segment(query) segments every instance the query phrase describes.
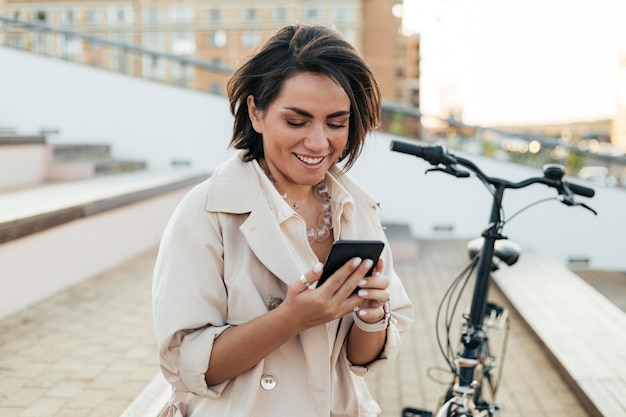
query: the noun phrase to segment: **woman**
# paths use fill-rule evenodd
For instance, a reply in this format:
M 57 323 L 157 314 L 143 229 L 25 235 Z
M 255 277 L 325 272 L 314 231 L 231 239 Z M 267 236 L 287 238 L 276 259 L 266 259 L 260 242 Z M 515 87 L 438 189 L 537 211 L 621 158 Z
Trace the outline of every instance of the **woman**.
M 194 188 L 178 206 L 164 233 L 156 263 L 153 290 L 155 323 L 162 372 L 173 387 L 173 398 L 163 416 L 378 416 L 381 410 L 369 393 L 362 376 L 368 371 L 378 369 L 394 358 L 401 344 L 401 336 L 412 323 L 412 306 L 392 266 L 391 253 L 387 244 L 372 277 L 364 278 L 373 260 L 354 258 L 338 270 L 323 286 L 315 287 L 334 239 L 386 239 L 378 217 L 379 203 L 345 173 L 359 155 L 368 132 L 375 130 L 380 114 L 380 90 L 369 69 L 351 45 L 334 32 L 322 26 L 295 25 L 282 28 L 229 79 L 228 94 L 235 121 L 231 146 L 242 151 L 216 169 L 210 179 Z

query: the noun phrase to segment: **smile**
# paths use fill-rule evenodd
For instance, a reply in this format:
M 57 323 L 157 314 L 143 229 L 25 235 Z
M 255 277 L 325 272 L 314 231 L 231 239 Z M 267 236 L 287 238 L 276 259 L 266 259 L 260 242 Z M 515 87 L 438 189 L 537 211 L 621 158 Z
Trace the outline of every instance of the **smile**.
M 326 157 L 306 157 L 302 155 L 294 153 L 294 156 L 301 161 L 307 164 L 313 165 L 321 163 L 324 159 Z

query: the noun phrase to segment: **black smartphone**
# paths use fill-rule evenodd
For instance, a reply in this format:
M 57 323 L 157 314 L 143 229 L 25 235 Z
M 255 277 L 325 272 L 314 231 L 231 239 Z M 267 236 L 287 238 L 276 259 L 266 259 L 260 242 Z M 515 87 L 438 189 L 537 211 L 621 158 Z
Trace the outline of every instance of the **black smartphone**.
M 323 284 L 331 275 L 352 258 L 357 257 L 364 259 L 371 259 L 374 263 L 372 267 L 365 276 L 371 276 L 384 247 L 384 242 L 377 240 L 339 240 L 334 242 L 328 257 L 325 263 L 321 278 L 318 280 L 317 287 Z

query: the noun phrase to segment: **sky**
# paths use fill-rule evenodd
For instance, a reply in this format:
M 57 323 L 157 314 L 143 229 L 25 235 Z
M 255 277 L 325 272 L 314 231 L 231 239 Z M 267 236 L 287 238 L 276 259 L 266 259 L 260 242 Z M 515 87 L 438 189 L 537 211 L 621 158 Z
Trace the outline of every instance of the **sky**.
M 449 107 L 460 109 L 464 123 L 481 125 L 562 123 L 613 118 L 617 108 L 619 51 L 626 49 L 626 0 L 404 0 L 403 22 L 405 30 L 421 34 L 421 109 L 424 114 L 443 116 L 442 108 Z

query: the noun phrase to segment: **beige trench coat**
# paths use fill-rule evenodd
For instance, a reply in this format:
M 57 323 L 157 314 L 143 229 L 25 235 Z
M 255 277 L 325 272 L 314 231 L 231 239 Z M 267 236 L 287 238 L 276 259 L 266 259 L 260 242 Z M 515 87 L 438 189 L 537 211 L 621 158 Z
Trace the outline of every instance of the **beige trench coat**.
M 393 268 L 389 246 L 384 249 L 385 273 L 392 281 L 389 288 L 392 317 L 387 333 L 387 343 L 381 357 L 366 367 L 354 366 L 347 360 L 344 341 L 353 322 L 352 314 L 340 320 L 335 334 L 329 334 L 327 324 L 308 329 L 269 355 L 250 370 L 229 381 L 213 386 L 207 386 L 204 379 L 215 338 L 228 328 L 248 321 L 267 312 L 269 299 L 284 298 L 288 284 L 304 271 L 293 258 L 274 214 L 261 188 L 258 175 L 252 163 L 244 163 L 240 153 L 220 166 L 208 180 L 192 189 L 175 210 L 164 233 L 155 267 L 153 287 L 154 320 L 162 372 L 173 388 L 172 403 L 163 415 L 173 416 L 280 416 L 316 417 L 377 416 L 381 410 L 371 397 L 362 377 L 366 372 L 378 369 L 395 357 L 401 344 L 401 337 L 413 320 L 412 306 Z M 331 174 L 352 198 L 354 204 L 345 204 L 341 216 L 339 232 L 342 239 L 386 239 L 378 215 L 378 202 L 347 176 L 333 168 Z M 318 261 L 311 258 L 310 268 Z

